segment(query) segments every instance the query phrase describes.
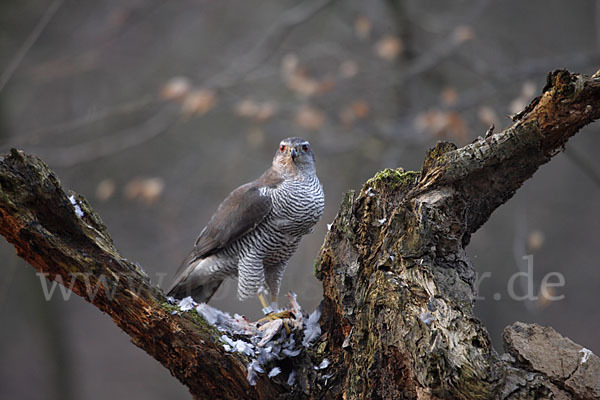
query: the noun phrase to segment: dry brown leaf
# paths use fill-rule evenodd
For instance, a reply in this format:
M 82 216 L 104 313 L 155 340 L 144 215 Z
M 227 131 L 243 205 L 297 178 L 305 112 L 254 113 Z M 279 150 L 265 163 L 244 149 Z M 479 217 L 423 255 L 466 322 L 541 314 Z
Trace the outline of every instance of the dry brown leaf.
M 537 92 L 537 88 L 535 83 L 531 81 L 528 81 L 524 82 L 521 90 L 522 96 L 529 99 L 533 98 Z
M 186 97 L 184 98 L 182 106 L 182 111 L 186 114 L 194 114 L 203 115 L 210 111 L 216 104 L 216 96 L 214 91 L 209 89 L 195 89 L 188 93 Z
M 137 200 L 149 205 L 155 202 L 159 198 L 163 191 L 165 186 L 164 181 L 160 178 L 156 177 L 150 178 L 141 178 L 137 177 L 128 182 L 124 189 L 124 195 L 129 200 Z
M 458 43 L 462 43 L 471 40 L 475 38 L 475 33 L 473 29 L 469 26 L 465 25 L 461 25 L 461 26 L 456 27 L 453 33 L 455 39 Z
M 275 113 L 277 109 L 276 104 L 273 102 L 267 101 L 260 103 L 252 99 L 246 99 L 237 104 L 235 110 L 236 116 L 247 118 L 251 118 L 256 120 L 260 122 L 263 122 L 271 118 Z
M 516 114 L 523 110 L 529 103 L 535 95 L 537 89 L 535 84 L 531 81 L 527 81 L 523 83 L 521 88 L 521 92 L 518 97 L 511 102 L 509 106 L 509 109 L 512 114 Z
M 318 82 L 317 94 L 323 94 L 329 92 L 333 90 L 335 86 L 335 81 L 332 79 L 327 77 L 319 81 Z
M 469 132 L 466 121 L 462 117 L 459 113 L 455 112 L 449 112 L 448 115 L 448 124 L 446 132 L 443 133 L 442 137 L 449 137 L 463 143 L 467 142 L 469 137 Z
M 367 40 L 370 35 L 372 24 L 369 18 L 365 16 L 360 16 L 356 18 L 354 25 L 354 30 L 357 37 L 361 40 Z
M 263 130 L 259 126 L 255 126 L 248 132 L 247 136 L 247 140 L 248 142 L 253 148 L 257 148 L 261 147 L 264 143 L 265 138 L 265 134 Z
M 350 125 L 358 119 L 362 119 L 367 118 L 370 113 L 370 108 L 367 102 L 363 100 L 358 100 L 353 102 L 349 105 L 340 110 L 339 117 L 342 123 L 346 125 Z
M 528 240 L 527 240 L 529 249 L 532 253 L 538 250 L 543 246 L 545 239 L 543 232 L 539 231 L 540 230 L 536 230 L 531 232 L 528 236 Z
M 108 178 L 103 180 L 97 185 L 96 192 L 96 198 L 101 201 L 106 201 L 111 198 L 114 194 L 116 190 L 116 185 L 113 179 Z
M 442 91 L 440 95 L 443 104 L 447 106 L 451 106 L 455 105 L 458 101 L 459 96 L 457 91 L 456 88 L 452 87 L 445 87 Z
M 162 98 L 169 100 L 177 99 L 181 98 L 189 92 L 190 88 L 190 83 L 188 79 L 184 77 L 172 77 L 161 89 L 161 94 Z
M 367 102 L 363 100 L 360 100 L 356 101 L 351 104 L 351 108 L 354 114 L 358 119 L 362 119 L 368 117 L 370 110 L 369 106 Z
M 456 112 L 450 111 L 450 112 L 438 110 L 431 110 L 418 115 L 416 121 L 416 126 L 420 131 L 435 137 L 438 138 L 450 138 L 457 141 L 465 143 L 468 139 L 468 128 L 466 123 L 462 117 Z
M 282 61 L 281 70 L 283 79 L 289 89 L 303 96 L 308 97 L 318 94 L 322 94 L 330 91 L 334 88 L 335 84 L 334 80 L 328 77 L 318 80 L 310 76 L 307 70 L 301 66 L 296 55 L 292 53 L 283 57 Z
M 294 73 L 298 69 L 299 61 L 297 55 L 293 53 L 288 53 L 282 57 L 281 66 L 281 71 L 284 78 Z
M 528 103 L 527 99 L 522 98 L 524 97 L 519 96 L 511 102 L 509 106 L 509 110 L 511 114 L 516 114 L 523 110 L 528 104 Z
M 375 44 L 375 49 L 378 56 L 383 59 L 387 61 L 393 61 L 400 55 L 403 50 L 403 45 L 401 41 L 398 37 L 390 35 L 386 35 Z
M 296 114 L 295 121 L 298 125 L 304 129 L 312 131 L 318 130 L 322 128 L 325 122 L 326 118 L 325 114 L 319 110 L 311 106 L 307 105 L 302 105 Z
M 256 119 L 261 122 L 265 121 L 273 117 L 277 111 L 277 107 L 276 103 L 268 101 L 261 103 L 258 110 L 255 116 Z
M 258 112 L 260 107 L 258 103 L 254 100 L 250 99 L 245 99 L 237 104 L 235 110 L 235 114 L 240 117 L 251 118 L 255 117 Z
M 320 86 L 319 82 L 311 78 L 304 73 L 300 71 L 296 71 L 287 77 L 286 82 L 287 86 L 292 90 L 300 94 L 307 96 L 311 96 L 318 92 Z
M 554 286 L 548 284 L 548 281 L 544 280 L 541 285 L 538 297 L 537 303 L 537 307 L 542 310 L 548 307 L 555 300 L 557 296 L 557 292 Z
M 339 73 L 341 77 L 346 79 L 351 78 L 357 75 L 359 71 L 359 69 L 358 65 L 355 61 L 351 60 L 346 60 L 341 63 L 339 67 Z
M 351 107 L 347 106 L 346 106 L 339 111 L 339 118 L 341 122 L 345 125 L 351 125 L 356 119 L 356 117 Z
M 489 106 L 480 106 L 477 113 L 478 118 L 484 126 L 489 127 L 493 125 L 497 127 L 499 124 L 499 119 L 497 114 L 493 108 Z

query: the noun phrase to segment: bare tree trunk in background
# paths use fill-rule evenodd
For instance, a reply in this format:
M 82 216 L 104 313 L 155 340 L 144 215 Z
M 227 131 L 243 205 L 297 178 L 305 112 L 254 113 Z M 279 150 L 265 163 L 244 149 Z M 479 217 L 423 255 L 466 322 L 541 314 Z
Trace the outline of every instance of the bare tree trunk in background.
M 317 275 L 324 285 L 321 325 L 323 333 L 318 343 L 298 357 L 306 363 L 326 357 L 333 362 L 327 371 L 334 375 L 324 382 L 307 367 L 298 379 L 305 384 L 292 387 L 262 374 L 254 387 L 246 379 L 247 358 L 242 354 L 225 352 L 218 338 L 220 334 L 193 311 L 174 315 L 161 290 L 151 284 L 144 271 L 118 254 L 105 226 L 83 197 L 74 194 L 70 201 L 57 178 L 40 159 L 14 150 L 0 160 L 0 232 L 16 247 L 18 254 L 49 278 L 65 285 L 106 313 L 131 337 L 132 342 L 163 364 L 197 398 L 309 398 L 458 399 L 600 398 L 600 359 L 549 328 L 517 323 L 505 329 L 506 354 L 500 357 L 492 349 L 487 331 L 473 315 L 475 270 L 464 252 L 472 234 L 543 164 L 550 160 L 580 128 L 600 117 L 600 73 L 587 77 L 559 70 L 550 74 L 544 92 L 514 118 L 515 124 L 500 133 L 491 133 L 460 149 L 449 143 L 440 143 L 428 153 L 421 171 L 385 170 L 367 182 L 359 193 L 348 193 L 325 240 L 317 264 Z M 99 288 L 95 296 L 88 297 L 91 288 Z

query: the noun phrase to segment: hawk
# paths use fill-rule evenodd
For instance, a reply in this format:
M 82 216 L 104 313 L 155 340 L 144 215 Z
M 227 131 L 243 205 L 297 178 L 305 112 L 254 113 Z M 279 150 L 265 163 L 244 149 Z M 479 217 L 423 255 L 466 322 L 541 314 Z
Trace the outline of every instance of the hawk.
M 270 308 L 264 294 L 270 292 L 272 304 L 276 305 L 282 278 L 287 263 L 297 248 L 302 236 L 312 231 L 313 227 L 322 215 L 324 208 L 324 194 L 315 169 L 315 158 L 308 141 L 295 137 L 282 140 L 273 159 L 271 168 L 255 181 L 242 185 L 227 196 L 198 237 L 193 250 L 181 265 L 167 294 L 179 299 L 190 295 L 198 302 L 208 302 L 224 280 L 229 277 L 238 277 L 237 296 L 241 301 L 257 294 L 266 314 Z

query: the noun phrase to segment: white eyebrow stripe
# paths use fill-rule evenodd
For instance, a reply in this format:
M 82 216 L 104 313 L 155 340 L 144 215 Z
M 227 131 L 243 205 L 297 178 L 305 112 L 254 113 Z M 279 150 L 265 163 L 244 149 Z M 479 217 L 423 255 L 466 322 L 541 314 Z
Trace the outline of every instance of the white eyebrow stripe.
M 282 141 L 281 143 L 280 141 L 280 146 L 283 145 L 288 145 L 292 146 L 294 145 L 288 142 Z M 310 146 L 310 143 L 306 141 L 304 142 L 302 142 L 297 145 L 301 146 L 306 145 Z

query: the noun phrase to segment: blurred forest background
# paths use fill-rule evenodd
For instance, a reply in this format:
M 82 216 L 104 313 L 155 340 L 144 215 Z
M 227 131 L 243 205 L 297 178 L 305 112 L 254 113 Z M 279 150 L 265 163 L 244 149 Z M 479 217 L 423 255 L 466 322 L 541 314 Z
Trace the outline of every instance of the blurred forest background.
M 0 151 L 15 147 L 41 156 L 57 173 L 64 185 L 84 195 L 101 215 L 122 255 L 141 264 L 153 281 L 165 285 L 222 199 L 235 187 L 259 176 L 268 166 L 281 138 L 298 135 L 311 141 L 326 194 L 326 212 L 315 232 L 305 238 L 283 277 L 281 304 L 290 289 L 296 292 L 304 308 L 311 312 L 322 298 L 320 284 L 313 275 L 313 262 L 345 191 L 360 188 L 364 181 L 385 167 L 419 170 L 427 149 L 440 139 L 463 145 L 484 134 L 492 123 L 498 131 L 511 123 L 508 117 L 520 110 L 544 88 L 546 73 L 558 67 L 592 75 L 600 66 L 600 2 L 589 0 L 490 1 L 486 0 L 291 1 L 124 0 L 3 0 L 0 4 Z M 500 353 L 502 328 L 516 320 L 549 325 L 600 355 L 600 263 L 597 253 L 600 227 L 599 124 L 592 124 L 568 143 L 568 148 L 541 170 L 475 234 L 467 250 L 479 275 L 490 273 L 481 283 L 477 313 L 488 329 Z M 161 365 L 134 346 L 110 319 L 75 295 L 65 302 L 57 289 L 50 302 L 45 300 L 40 280 L 3 239 L 0 244 L 0 399 L 188 399 L 190 394 Z M 533 254 L 533 302 L 510 299 L 508 287 L 511 276 L 528 268 L 523 256 Z M 218 292 L 214 306 L 257 318 L 258 301 L 235 301 L 235 281 Z M 562 273 L 565 287 L 546 287 L 551 295 L 565 297 L 553 302 L 540 293 L 545 274 Z M 517 293 L 523 294 L 528 282 L 517 279 Z

